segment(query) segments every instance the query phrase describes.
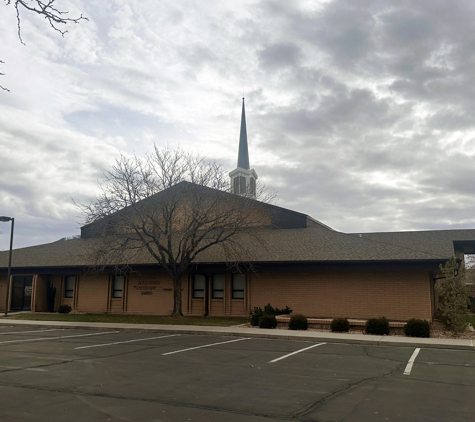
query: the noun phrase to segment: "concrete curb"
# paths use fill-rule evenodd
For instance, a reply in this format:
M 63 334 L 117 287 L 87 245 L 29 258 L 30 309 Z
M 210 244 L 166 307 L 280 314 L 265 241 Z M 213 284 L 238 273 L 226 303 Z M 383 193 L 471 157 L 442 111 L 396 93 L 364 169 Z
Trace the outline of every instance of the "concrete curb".
M 361 344 L 383 346 L 432 348 L 466 350 L 475 351 L 475 340 L 461 339 L 414 338 L 390 336 L 377 336 L 358 334 L 348 334 L 325 332 L 296 331 L 273 329 L 260 329 L 244 327 L 224 327 L 202 326 L 176 325 L 128 324 L 74 322 L 52 321 L 38 321 L 16 320 L 5 318 L 0 318 L 0 325 L 69 328 L 133 331 L 143 331 L 184 334 L 219 335 L 228 336 L 293 340 L 301 340 L 331 343 Z

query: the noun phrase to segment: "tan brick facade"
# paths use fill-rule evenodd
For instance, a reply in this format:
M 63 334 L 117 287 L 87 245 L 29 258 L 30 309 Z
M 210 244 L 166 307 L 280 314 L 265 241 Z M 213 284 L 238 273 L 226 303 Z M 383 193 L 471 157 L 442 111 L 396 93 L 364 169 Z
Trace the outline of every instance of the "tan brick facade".
M 206 278 L 206 293 L 203 298 L 193 298 L 193 275 L 186 275 L 183 279 L 183 313 L 187 315 L 246 316 L 254 306 L 263 307 L 267 304 L 281 308 L 288 306 L 296 313 L 301 313 L 309 317 L 345 317 L 362 319 L 384 316 L 394 321 L 403 321 L 414 318 L 432 319 L 434 312 L 433 282 L 428 271 L 328 271 L 314 269 L 303 271 L 296 270 L 251 272 L 245 276 L 244 298 L 232 299 L 232 273 L 226 272 L 223 299 L 212 299 L 211 276 Z M 33 280 L 32 311 L 46 312 L 46 282 L 51 281 L 56 288 L 55 311 L 61 305 L 69 305 L 78 312 L 101 313 L 123 313 L 169 315 L 173 308 L 173 292 L 171 280 L 163 273 L 131 273 L 126 278 L 119 298 L 113 298 L 113 275 L 106 274 L 92 275 L 75 275 L 73 298 L 65 298 L 65 277 L 73 274 L 57 275 L 34 275 Z M 0 279 L 0 310 L 4 307 L 6 276 Z
M 402 321 L 412 318 L 432 319 L 433 315 L 432 290 L 432 282 L 428 272 L 419 271 L 373 272 L 324 271 L 320 272 L 312 271 L 302 272 L 288 271 L 286 272 L 268 272 L 252 274 L 251 279 L 251 306 L 263 307 L 268 303 L 281 308 L 287 306 L 293 309 L 293 313 L 300 313 L 310 317 L 347 317 L 364 319 L 374 317 L 385 316 L 391 320 Z

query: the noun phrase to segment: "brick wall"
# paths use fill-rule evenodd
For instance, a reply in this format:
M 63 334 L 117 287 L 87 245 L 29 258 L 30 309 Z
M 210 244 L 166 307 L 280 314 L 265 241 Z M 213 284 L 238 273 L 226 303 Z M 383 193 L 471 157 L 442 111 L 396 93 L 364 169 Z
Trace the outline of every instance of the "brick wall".
M 80 312 L 101 313 L 105 313 L 109 311 L 109 274 L 101 274 L 99 275 L 82 275 L 78 277 L 76 281 L 73 301 L 63 298 L 62 301 L 63 304 L 68 304 L 76 310 Z
M 334 271 L 330 272 L 287 272 L 263 272 L 251 275 L 250 307 L 258 306 L 262 307 L 270 302 L 272 306 L 283 307 L 288 306 L 292 308 L 295 313 L 301 313 L 309 317 L 340 317 L 363 318 L 385 316 L 391 320 L 406 320 L 412 318 L 432 319 L 431 284 L 428 272 L 406 271 L 380 272 L 369 271 L 357 272 Z
M 264 307 L 267 303 L 280 308 L 287 306 L 291 307 L 295 313 L 301 313 L 309 317 L 345 317 L 366 319 L 370 317 L 385 316 L 391 320 L 402 321 L 412 318 L 433 319 L 433 294 L 432 285 L 428 272 L 420 271 L 361 271 L 306 271 L 266 271 L 248 274 L 246 278 L 245 298 L 240 300 L 231 300 L 231 274 L 227 272 L 225 280 L 224 300 L 209 299 L 208 309 L 210 315 L 247 315 L 254 306 Z M 61 304 L 68 304 L 80 312 L 96 312 L 129 313 L 169 315 L 173 308 L 173 294 L 172 281 L 164 274 L 151 272 L 140 274 L 133 274 L 126 277 L 122 298 L 111 298 L 111 283 L 109 274 L 77 276 L 73 299 L 64 298 L 64 283 L 62 275 L 38 276 L 36 282 L 35 309 L 40 312 L 45 308 L 44 283 L 48 277 L 57 289 L 55 305 L 56 311 Z M 204 300 L 191 298 L 192 278 L 186 274 L 182 280 L 183 313 L 190 315 L 204 315 Z M 1 276 L 0 281 L 0 311 L 4 307 L 6 276 Z
M 142 274 L 132 274 L 127 278 L 126 309 L 128 313 L 152 314 L 165 315 L 169 315 L 173 309 L 173 295 L 172 282 L 167 275 L 159 273 L 144 273 Z M 186 300 L 186 293 L 183 296 L 183 308 L 185 308 Z
M 35 285 L 33 289 L 32 306 L 32 311 L 37 312 L 47 312 L 46 287 L 46 283 L 47 277 L 39 275 L 36 275 Z

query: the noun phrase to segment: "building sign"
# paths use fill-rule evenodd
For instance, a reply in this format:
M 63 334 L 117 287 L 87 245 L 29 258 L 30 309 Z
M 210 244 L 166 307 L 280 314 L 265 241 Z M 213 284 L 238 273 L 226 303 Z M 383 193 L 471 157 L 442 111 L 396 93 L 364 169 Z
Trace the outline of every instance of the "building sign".
M 161 282 L 157 280 L 140 280 L 135 284 L 133 285 L 133 289 L 140 292 L 141 295 L 153 295 L 154 292 L 156 292 L 158 286 L 159 286 Z

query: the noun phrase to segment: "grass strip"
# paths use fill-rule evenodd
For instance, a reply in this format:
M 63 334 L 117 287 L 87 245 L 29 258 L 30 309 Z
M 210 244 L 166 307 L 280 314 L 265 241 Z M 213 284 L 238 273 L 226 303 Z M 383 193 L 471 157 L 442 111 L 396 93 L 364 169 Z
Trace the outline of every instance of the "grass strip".
M 21 314 L 9 314 L 8 319 L 42 321 L 88 322 L 112 323 L 147 324 L 172 325 L 218 326 L 226 327 L 243 324 L 247 322 L 249 318 L 241 317 L 203 317 L 195 316 L 191 317 L 175 318 L 167 316 L 143 315 L 104 314 L 68 314 L 46 313 L 23 313 Z

